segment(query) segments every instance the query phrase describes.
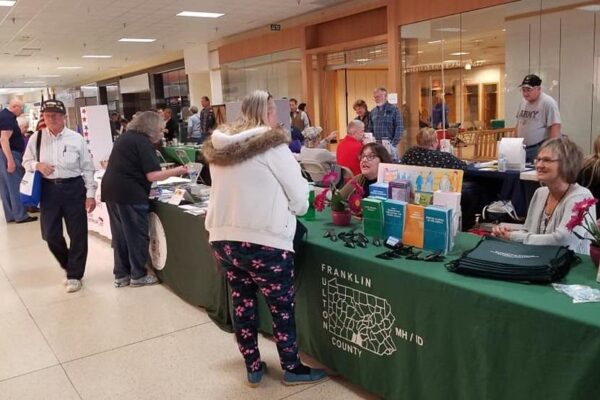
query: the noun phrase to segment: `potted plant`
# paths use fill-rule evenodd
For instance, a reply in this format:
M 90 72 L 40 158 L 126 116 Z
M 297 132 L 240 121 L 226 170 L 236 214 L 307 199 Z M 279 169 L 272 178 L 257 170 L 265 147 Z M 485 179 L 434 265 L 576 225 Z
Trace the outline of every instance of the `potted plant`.
M 362 187 L 352 179 L 350 182 L 354 189 L 348 198 L 344 198 L 339 190 L 336 186 L 338 179 L 338 174 L 333 171 L 325 174 L 321 183 L 328 186 L 316 196 L 313 203 L 315 210 L 322 212 L 327 204 L 331 207 L 332 215 L 332 221 L 334 225 L 345 226 L 350 224 L 352 213 L 359 216 L 362 211 L 361 204 L 362 197 L 364 192 Z
M 600 228 L 599 224 L 600 220 L 594 221 L 589 211 L 591 207 L 595 206 L 598 200 L 594 198 L 588 198 L 576 203 L 573 207 L 571 218 L 567 224 L 567 229 L 577 236 L 579 239 L 591 241 L 590 248 L 590 255 L 595 265 L 598 266 L 600 261 Z M 581 226 L 591 237 L 584 236 L 574 230 L 577 226 Z

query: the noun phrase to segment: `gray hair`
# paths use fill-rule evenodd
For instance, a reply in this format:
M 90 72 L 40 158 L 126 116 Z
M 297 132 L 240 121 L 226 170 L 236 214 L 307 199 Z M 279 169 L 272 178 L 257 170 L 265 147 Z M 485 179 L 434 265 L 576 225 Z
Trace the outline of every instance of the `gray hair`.
M 559 174 L 567 183 L 572 184 L 577 182 L 577 178 L 583 164 L 583 153 L 580 147 L 566 136 L 547 140 L 539 148 L 538 153 L 547 148 L 559 159 Z
M 158 143 L 162 138 L 162 125 L 163 119 L 157 112 L 151 111 L 145 111 L 134 117 L 128 125 L 128 130 L 133 130 L 148 137 L 152 143 Z
M 364 130 L 365 126 L 365 125 L 362 121 L 358 120 L 352 120 L 348 125 L 347 129 L 347 133 L 349 133 L 353 134 L 358 131 Z
M 199 112 L 197 111 L 199 111 L 197 106 L 191 106 L 189 109 L 192 114 L 195 114 Z
M 22 115 L 18 117 L 17 120 L 19 127 L 22 131 L 27 129 L 29 126 L 29 122 L 28 118 Z

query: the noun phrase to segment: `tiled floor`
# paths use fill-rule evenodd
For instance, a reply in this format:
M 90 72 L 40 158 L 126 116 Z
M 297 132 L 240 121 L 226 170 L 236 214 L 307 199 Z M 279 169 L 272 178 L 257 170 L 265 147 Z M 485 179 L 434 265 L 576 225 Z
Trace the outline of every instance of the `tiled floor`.
M 41 239 L 38 222 L 21 225 L 5 224 L 0 211 L 0 329 L 0 399 L 42 399 L 46 400 L 95 399 L 286 399 L 294 400 L 307 399 L 374 399 L 370 395 L 338 378 L 314 385 L 287 387 L 279 383 L 281 373 L 274 344 L 262 337 L 261 352 L 270 369 L 260 388 L 251 389 L 244 385 L 245 371 L 232 335 L 223 333 L 209 319 L 203 311 L 182 301 L 165 286 L 115 289 L 112 284 L 112 253 L 108 242 L 96 236 L 90 236 L 90 249 L 83 290 L 74 294 L 66 294 L 62 285 L 63 274 Z

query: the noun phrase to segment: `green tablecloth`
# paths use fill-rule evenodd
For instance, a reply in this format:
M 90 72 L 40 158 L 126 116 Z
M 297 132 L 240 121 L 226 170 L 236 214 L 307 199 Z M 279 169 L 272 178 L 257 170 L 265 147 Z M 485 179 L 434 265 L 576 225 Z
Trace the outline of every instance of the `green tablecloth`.
M 297 325 L 301 350 L 340 373 L 347 380 L 388 399 L 577 399 L 598 398 L 600 389 L 597 370 L 600 366 L 600 303 L 572 304 L 571 299 L 547 286 L 520 284 L 466 277 L 447 272 L 443 264 L 403 260 L 385 261 L 373 257 L 383 248 L 350 249 L 322 237 L 325 227 L 330 227 L 327 216 L 319 213 L 317 221 L 305 222 L 309 230 L 308 242 L 297 263 Z M 189 215 L 172 206 L 159 204 L 156 208 L 167 231 L 169 253 L 166 267 L 160 276 L 178 294 L 192 303 L 208 307 L 226 329 L 229 325 L 229 304 L 223 278 L 218 275 L 208 248 L 202 218 Z M 580 283 L 600 288 L 595 281 L 595 269 L 588 257 L 583 257 L 583 262 L 569 274 L 565 283 Z M 451 258 L 474 246 L 478 239 L 472 235 L 460 234 Z M 261 330 L 270 331 L 270 317 L 263 302 L 259 312 Z
M 204 217 L 187 214 L 176 206 L 153 201 L 150 209 L 158 215 L 165 232 L 167 243 L 167 257 L 165 266 L 162 270 L 156 271 L 158 277 L 183 299 L 191 304 L 203 307 L 212 320 L 223 329 L 232 332 L 232 324 L 229 312 L 230 307 L 228 290 L 226 282 L 217 271 L 217 267 L 208 243 L 208 234 L 204 227 Z
M 176 151 L 178 149 L 183 149 L 186 153 L 188 157 L 191 162 L 195 162 L 196 160 L 197 149 L 193 147 L 183 146 L 174 147 L 173 146 L 162 147 L 161 152 L 163 156 L 167 162 L 174 162 L 178 164 L 182 164 L 181 158 L 177 156 Z

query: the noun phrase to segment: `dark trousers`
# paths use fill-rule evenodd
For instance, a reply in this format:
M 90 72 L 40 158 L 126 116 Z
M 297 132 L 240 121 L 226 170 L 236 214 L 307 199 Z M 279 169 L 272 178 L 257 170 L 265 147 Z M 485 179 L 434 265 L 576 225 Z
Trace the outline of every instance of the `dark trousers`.
M 112 236 L 112 243 L 114 255 L 114 271 L 115 278 L 123 278 L 129 276 L 134 279 L 138 279 L 143 277 L 147 274 L 146 267 L 146 263 L 148 258 L 149 240 L 149 219 L 148 215 L 149 211 L 149 204 L 120 204 L 107 202 L 107 208 L 110 220 L 110 225 Z
M 533 161 L 537 156 L 539 150 L 543 142 L 541 142 L 535 145 L 525 147 L 526 155 L 526 162 L 528 163 L 532 163 Z
M 257 334 L 257 290 L 261 291 L 267 301 L 273 320 L 273 332 L 282 368 L 292 370 L 300 365 L 296 335 L 294 308 L 295 290 L 294 285 L 293 253 L 251 243 L 230 241 L 219 241 L 211 243 L 215 255 L 225 274 L 230 286 L 234 311 L 233 320 L 236 339 L 248 372 L 254 372 L 261 368 Z
M 43 179 L 40 209 L 40 214 L 42 237 L 47 243 L 50 250 L 66 273 L 68 279 L 81 279 L 84 274 L 88 250 L 88 235 L 87 214 L 85 209 L 86 191 L 83 179 L 79 177 L 62 183 L 56 183 Z M 63 233 L 63 218 L 70 240 L 70 249 L 67 245 Z

